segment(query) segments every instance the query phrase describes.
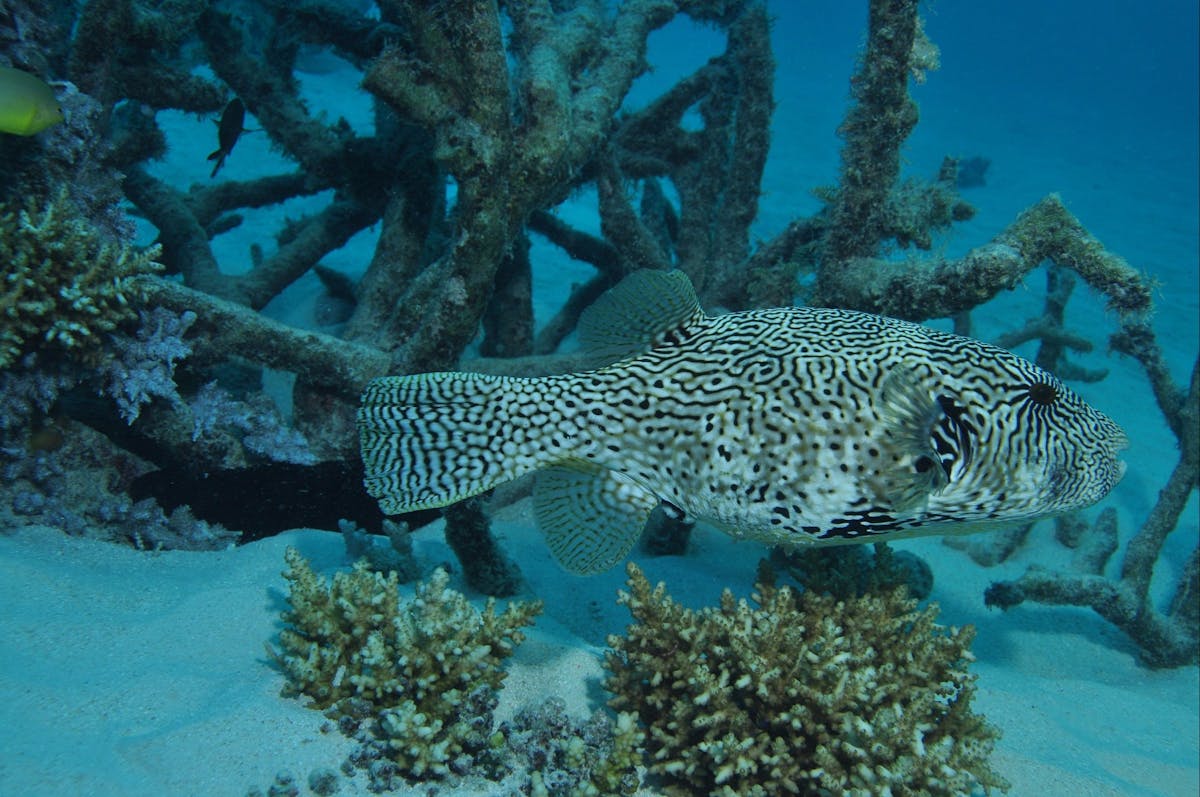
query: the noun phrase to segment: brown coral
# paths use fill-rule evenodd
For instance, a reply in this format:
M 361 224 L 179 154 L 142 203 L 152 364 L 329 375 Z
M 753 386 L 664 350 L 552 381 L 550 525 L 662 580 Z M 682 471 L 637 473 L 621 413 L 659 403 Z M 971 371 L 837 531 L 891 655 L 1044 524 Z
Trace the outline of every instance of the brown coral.
M 287 677 L 287 693 L 309 695 L 315 708 L 330 708 L 333 715 L 368 713 L 377 723 L 377 734 L 405 776 L 421 779 L 443 777 L 450 772 L 450 764 L 469 748 L 477 752 L 488 740 L 470 720 L 489 709 L 506 676 L 501 664 L 524 638 L 521 628 L 532 623 L 542 603 L 511 603 L 504 612 L 496 613 L 494 598 L 478 613 L 462 594 L 450 589 L 444 569 L 417 585 L 413 600 L 401 603 L 396 572 L 384 576 L 370 570 L 363 560 L 350 572 L 338 573 L 328 587 L 294 548 L 286 549 L 291 608 L 282 617 L 289 626 L 280 633 L 281 652 L 274 655 Z
M 936 624 L 937 607 L 921 610 L 900 590 L 843 601 L 773 586 L 761 577 L 753 608 L 725 590 L 719 607 L 692 611 L 672 600 L 661 583 L 653 589 L 641 571 L 631 563 L 628 568 L 630 591 L 619 598 L 637 620 L 624 636 L 609 637 L 607 688 L 614 693 L 613 708 L 636 711 L 648 730 L 646 747 L 650 772 L 663 778 L 669 793 L 724 795 L 809 794 L 911 794 L 948 795 L 1008 786 L 986 763 L 999 732 L 971 710 L 975 676 L 967 673 L 974 628 L 947 629 Z
M 5 321 L 0 330 L 0 368 L 8 367 L 22 355 L 38 346 L 64 350 L 76 357 L 86 357 L 101 340 L 100 335 L 136 315 L 128 302 L 135 292 L 131 281 L 134 276 L 156 271 L 157 246 L 139 253 L 108 240 L 79 216 L 65 191 L 41 209 L 20 210 L 0 205 L 0 317 Z

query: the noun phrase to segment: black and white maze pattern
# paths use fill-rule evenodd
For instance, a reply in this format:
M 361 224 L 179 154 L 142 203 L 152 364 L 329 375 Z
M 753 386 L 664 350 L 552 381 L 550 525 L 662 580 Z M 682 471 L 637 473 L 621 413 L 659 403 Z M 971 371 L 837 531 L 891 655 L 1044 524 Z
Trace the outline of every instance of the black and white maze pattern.
M 1006 350 L 905 322 L 837 309 L 786 308 L 712 317 L 662 334 L 647 352 L 593 372 L 529 379 L 450 373 L 379 379 L 365 393 L 359 419 L 368 490 L 389 514 L 449 504 L 536 469 L 561 464 L 617 470 L 665 502 L 734 534 L 776 543 L 841 542 L 863 537 L 945 531 L 950 524 L 1022 519 L 1061 512 L 1092 503 L 1112 488 L 1124 468 L 1115 456 L 1126 440 L 1118 427 L 1050 375 Z

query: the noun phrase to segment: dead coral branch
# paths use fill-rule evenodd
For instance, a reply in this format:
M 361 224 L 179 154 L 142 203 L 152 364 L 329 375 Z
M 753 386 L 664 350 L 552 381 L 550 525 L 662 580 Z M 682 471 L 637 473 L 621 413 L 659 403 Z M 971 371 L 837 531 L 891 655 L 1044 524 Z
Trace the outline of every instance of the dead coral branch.
M 188 341 L 193 345 L 192 363 L 221 362 L 232 352 L 252 362 L 280 370 L 294 372 L 303 383 L 321 388 L 355 403 L 369 379 L 385 374 L 390 362 L 386 354 L 378 350 L 322 334 L 298 329 L 266 317 L 240 304 L 209 295 L 166 280 L 142 277 L 137 283 L 148 306 L 161 306 L 177 312 L 192 311 L 198 316 Z
M 946 317 L 977 306 L 1015 285 L 1047 259 L 1076 272 L 1094 289 L 1106 297 L 1110 308 L 1131 319 L 1152 309 L 1151 291 L 1147 280 L 1122 259 L 1108 251 L 1065 206 L 1060 198 L 1053 193 L 1028 209 L 991 241 L 956 260 L 929 259 L 899 263 L 875 258 L 854 258 L 836 269 L 837 276 L 823 281 L 818 290 L 817 303 L 913 320 Z
M 427 129 L 434 139 L 434 158 L 455 180 L 457 191 L 453 228 L 445 231 L 445 246 L 418 275 L 404 281 L 366 275 L 373 285 L 390 286 L 390 293 L 359 309 L 376 317 L 351 319 L 352 328 L 386 330 L 397 371 L 448 366 L 469 342 L 484 315 L 499 266 L 531 214 L 562 202 L 610 133 L 612 121 L 632 83 L 643 70 L 647 35 L 682 11 L 717 16 L 708 6 L 735 7 L 740 4 L 650 0 L 624 3 L 612 14 L 600 3 L 562 4 L 527 2 L 505 4 L 513 59 L 519 68 L 508 65 L 499 6 L 482 0 L 458 0 L 433 7 L 417 2 L 381 3 L 382 18 L 408 33 L 369 67 L 363 85 L 403 117 Z M 373 261 L 372 271 L 404 269 L 401 262 Z
M 839 131 L 846 140 L 839 189 L 832 213 L 833 225 L 826 243 L 828 260 L 838 262 L 875 254 L 879 243 L 887 234 L 883 212 L 900 172 L 900 146 L 917 124 L 919 111 L 907 91 L 913 49 L 919 27 L 916 0 L 871 0 L 869 15 L 867 49 L 860 69 L 852 82 L 855 104 L 847 115 Z

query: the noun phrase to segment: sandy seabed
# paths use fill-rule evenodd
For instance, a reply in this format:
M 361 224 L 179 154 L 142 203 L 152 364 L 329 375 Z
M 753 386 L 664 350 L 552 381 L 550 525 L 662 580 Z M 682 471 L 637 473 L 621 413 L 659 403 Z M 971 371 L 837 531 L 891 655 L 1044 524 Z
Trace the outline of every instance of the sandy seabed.
M 281 575 L 284 547 L 295 546 L 326 574 L 346 565 L 340 534 L 302 529 L 219 553 L 139 552 L 99 542 L 70 538 L 46 527 L 26 527 L 0 535 L 0 726 L 5 753 L 0 762 L 0 795 L 243 795 L 252 787 L 266 788 L 280 770 L 304 780 L 316 768 L 337 768 L 352 744 L 337 733 L 321 733 L 322 715 L 281 695 L 282 678 L 263 647 L 277 635 L 287 587 Z M 1127 641 L 1089 611 L 1030 606 L 1005 614 L 984 609 L 981 594 L 990 580 L 1020 573 L 1020 561 L 985 571 L 933 539 L 902 543 L 930 561 L 937 575 L 934 593 L 946 624 L 977 624 L 978 709 L 1004 731 L 993 763 L 1013 783 L 1012 795 L 1194 795 L 1200 792 L 1198 668 L 1155 671 L 1139 666 Z M 580 718 L 603 703 L 601 656 L 605 634 L 622 630 L 629 616 L 613 601 L 623 578 L 621 567 L 587 580 L 565 573 L 551 563 L 535 531 L 525 522 L 507 521 L 495 529 L 526 573 L 529 591 L 546 601 L 546 610 L 512 660 L 497 719 L 557 693 Z M 701 528 L 687 557 L 646 559 L 642 564 L 651 580 L 665 580 L 674 597 L 695 605 L 712 604 L 726 583 L 744 595 L 761 548 Z M 437 523 L 416 533 L 416 551 L 426 567 L 452 559 Z M 341 781 L 340 794 L 367 794 L 362 775 Z

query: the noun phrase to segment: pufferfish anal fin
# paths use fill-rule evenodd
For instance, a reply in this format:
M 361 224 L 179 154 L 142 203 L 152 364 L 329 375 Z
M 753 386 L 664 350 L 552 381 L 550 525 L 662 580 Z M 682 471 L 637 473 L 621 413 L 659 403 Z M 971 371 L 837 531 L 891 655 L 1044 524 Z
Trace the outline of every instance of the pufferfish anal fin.
M 690 280 L 683 271 L 646 269 L 634 272 L 604 294 L 581 314 L 578 329 L 581 344 L 590 355 L 613 362 L 645 351 L 662 341 L 667 334 L 700 322 L 705 316 Z
M 532 500 L 534 515 L 552 553 L 563 567 L 576 574 L 589 575 L 607 570 L 625 557 L 640 537 L 651 511 L 659 502 L 656 496 L 620 473 L 593 466 L 582 465 L 578 468 L 557 466 L 537 472 Z
M 941 465 L 933 442 L 933 427 L 943 418 L 944 410 L 937 400 L 908 372 L 897 370 L 888 375 L 883 384 L 882 399 L 884 423 L 901 456 L 893 471 L 887 474 L 884 499 L 893 513 L 905 513 L 923 508 L 929 496 L 938 493 L 949 481 Z

